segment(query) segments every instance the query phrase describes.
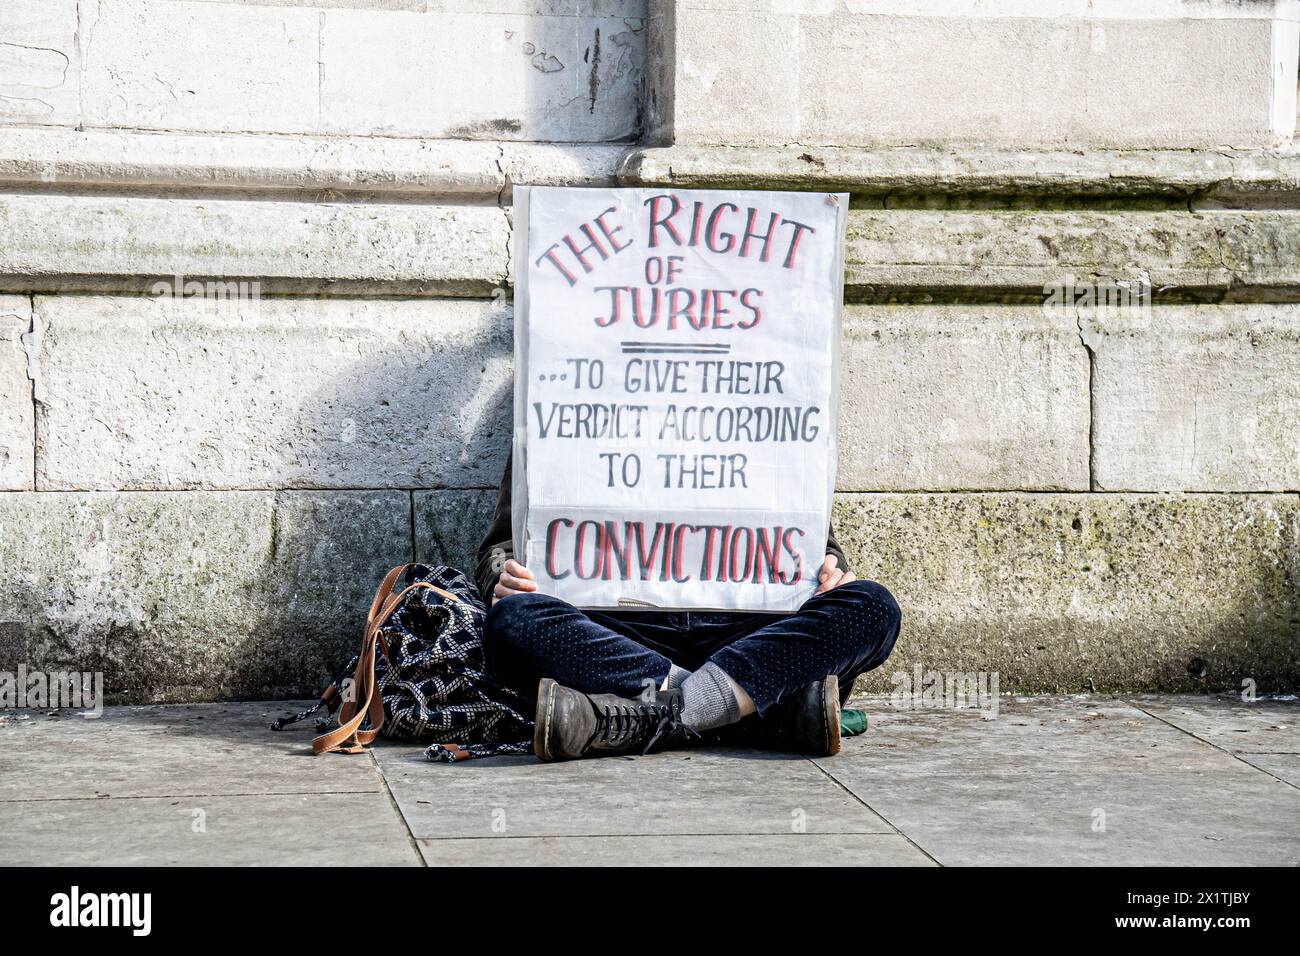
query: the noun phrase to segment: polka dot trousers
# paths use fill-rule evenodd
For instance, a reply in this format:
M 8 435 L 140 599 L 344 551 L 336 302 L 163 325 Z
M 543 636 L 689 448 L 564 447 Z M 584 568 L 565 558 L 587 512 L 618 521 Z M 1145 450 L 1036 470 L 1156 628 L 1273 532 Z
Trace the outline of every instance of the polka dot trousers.
M 879 583 L 857 580 L 810 598 L 795 613 L 783 615 L 739 612 L 582 611 L 554 597 L 535 594 L 515 595 L 496 602 L 488 616 L 484 639 L 489 671 L 500 681 L 531 697 L 542 676 L 586 693 L 614 693 L 630 697 L 640 693 L 648 679 L 660 685 L 673 664 L 693 671 L 710 659 L 746 690 L 761 714 L 782 698 L 831 673 L 839 676 L 842 698 L 847 699 L 855 677 L 881 665 L 891 652 L 899 632 L 901 613 L 893 596 Z

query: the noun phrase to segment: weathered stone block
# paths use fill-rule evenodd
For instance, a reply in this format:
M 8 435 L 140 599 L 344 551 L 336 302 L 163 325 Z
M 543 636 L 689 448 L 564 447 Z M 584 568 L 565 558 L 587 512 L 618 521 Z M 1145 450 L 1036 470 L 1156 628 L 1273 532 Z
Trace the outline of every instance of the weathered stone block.
M 579 9 L 556 15 L 508 11 L 442 10 L 430 13 L 332 9 L 323 15 L 321 109 L 322 126 L 328 131 L 437 136 L 471 139 L 595 142 L 629 139 L 637 136 L 645 56 L 643 0 L 635 0 L 603 15 Z
M 491 520 L 497 497 L 497 489 L 416 491 L 413 498 L 416 560 L 456 567 L 472 577 L 477 559 L 477 551 Z
M 461 300 L 312 300 L 278 299 L 222 303 L 190 298 L 42 296 L 36 299 L 36 320 L 42 335 L 37 367 L 44 386 L 37 419 L 37 487 L 47 489 L 265 488 L 487 486 L 497 482 L 508 446 L 511 385 L 510 311 L 492 302 Z
M 1088 358 L 1072 316 L 1052 316 L 1035 306 L 859 306 L 846 309 L 842 356 L 838 487 L 842 490 L 1049 489 L 1086 490 L 1088 486 Z
M 1295 495 L 911 494 L 839 496 L 834 525 L 858 575 L 882 582 L 897 596 L 903 612 L 902 632 L 892 659 L 865 683 L 870 689 L 889 690 L 891 672 L 912 670 L 999 671 L 1001 690 L 1053 691 L 1228 688 L 1253 677 L 1261 691 L 1295 687 L 1300 673 L 1300 504 Z
M 100 494 L 16 493 L 0 496 L 0 634 L 1 668 L 11 670 L 23 660 L 33 667 L 104 672 L 105 691 L 133 700 L 306 695 L 320 688 L 323 676 L 342 666 L 359 645 L 366 609 L 383 572 L 410 558 L 409 495 L 405 492 L 278 492 L 104 493 Z
M 654 66 L 650 96 L 656 139 L 668 143 L 745 144 L 802 142 L 798 133 L 803 103 L 799 78 L 801 67 L 799 17 L 781 11 L 778 4 L 749 4 L 738 10 L 708 9 L 708 5 L 674 0 L 670 8 L 651 19 L 651 28 L 661 36 L 650 41 L 663 60 Z
M 905 1 L 837 4 L 820 0 L 770 3 L 765 0 L 677 0 L 670 16 L 651 21 L 655 28 L 671 29 L 672 64 L 657 71 L 652 96 L 672 100 L 658 129 L 677 143 L 845 145 L 952 142 L 1142 146 L 1270 145 L 1282 141 L 1294 129 L 1298 15 L 1294 3 L 1222 4 L 1086 4 L 1071 0 L 1052 0 L 1028 6 L 1017 1 L 948 5 L 927 15 Z
M 29 297 L 0 295 L 0 491 L 31 489 L 33 480 L 34 418 L 32 383 L 28 376 L 26 342 L 31 320 L 31 307 Z
M 1223 261 L 1232 271 L 1233 285 L 1225 297 L 1225 301 L 1282 300 L 1294 298 L 1294 290 L 1300 287 L 1300 214 L 1294 210 L 1270 210 L 1272 211 L 1216 216 L 1215 230 L 1221 239 Z
M 78 0 L 7 0 L 0 7 L 0 123 L 66 124 L 75 125 L 78 121 L 78 93 L 80 64 L 77 51 Z
M 1266 305 L 1161 307 L 1148 314 L 1119 311 L 1084 320 L 1084 334 L 1096 358 L 1093 379 L 1095 482 L 1100 490 L 1265 491 L 1300 489 L 1300 304 Z
M 343 294 L 381 290 L 388 295 L 487 295 L 505 282 L 509 228 L 506 216 L 497 206 L 403 204 L 332 204 L 284 201 L 170 198 L 160 199 L 42 195 L 5 195 L 0 200 L 0 287 L 49 291 L 100 289 L 148 293 L 156 281 L 185 277 L 221 277 L 259 281 L 264 292 Z
M 104 0 L 83 6 L 79 28 L 82 57 L 82 103 L 84 125 L 163 129 L 266 132 L 312 132 L 319 122 L 319 11 L 304 7 L 238 5 L 164 0 Z

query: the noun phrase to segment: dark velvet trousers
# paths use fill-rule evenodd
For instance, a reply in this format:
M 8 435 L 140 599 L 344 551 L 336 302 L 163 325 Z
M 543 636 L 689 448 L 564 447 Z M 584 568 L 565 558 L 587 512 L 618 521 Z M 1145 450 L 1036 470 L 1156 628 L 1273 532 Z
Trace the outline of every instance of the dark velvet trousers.
M 488 669 L 497 680 L 533 698 L 539 678 L 548 677 L 584 693 L 613 693 L 629 697 L 640 695 L 647 683 L 661 685 L 673 664 L 692 671 L 711 660 L 749 694 L 761 714 L 790 693 L 834 673 L 839 677 L 842 698 L 847 700 L 855 677 L 884 663 L 898 637 L 901 615 L 897 602 L 883 586 L 869 581 L 853 581 L 808 599 L 795 613 L 783 614 L 733 612 L 583 611 L 553 597 L 537 594 L 514 595 L 498 601 L 488 615 L 484 638 Z

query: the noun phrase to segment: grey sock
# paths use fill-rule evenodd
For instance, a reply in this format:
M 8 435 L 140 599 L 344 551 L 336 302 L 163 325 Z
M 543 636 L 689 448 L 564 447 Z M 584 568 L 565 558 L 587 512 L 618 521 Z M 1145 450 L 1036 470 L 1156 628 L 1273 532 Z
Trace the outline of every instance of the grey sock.
M 666 682 L 666 688 L 671 689 L 679 687 L 693 673 L 683 668 L 671 663 Z
M 740 708 L 729 679 L 725 672 L 710 661 L 684 680 L 681 686 L 683 697 L 682 723 L 690 729 L 699 732 L 727 725 L 740 719 Z

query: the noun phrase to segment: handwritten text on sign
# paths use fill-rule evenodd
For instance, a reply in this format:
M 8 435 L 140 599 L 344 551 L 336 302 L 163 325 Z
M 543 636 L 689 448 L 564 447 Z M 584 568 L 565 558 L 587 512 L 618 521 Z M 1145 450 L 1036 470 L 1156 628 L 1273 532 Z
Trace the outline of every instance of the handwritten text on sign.
M 811 594 L 824 552 L 835 465 L 835 408 L 845 195 L 799 193 L 645 189 L 534 188 L 517 191 L 515 470 L 516 551 L 537 577 L 539 589 L 584 607 L 635 606 L 793 610 Z

